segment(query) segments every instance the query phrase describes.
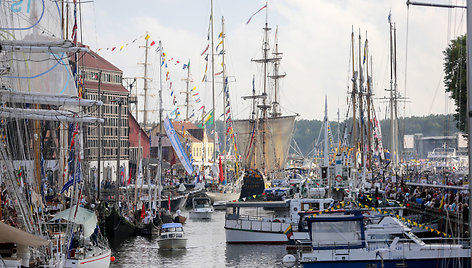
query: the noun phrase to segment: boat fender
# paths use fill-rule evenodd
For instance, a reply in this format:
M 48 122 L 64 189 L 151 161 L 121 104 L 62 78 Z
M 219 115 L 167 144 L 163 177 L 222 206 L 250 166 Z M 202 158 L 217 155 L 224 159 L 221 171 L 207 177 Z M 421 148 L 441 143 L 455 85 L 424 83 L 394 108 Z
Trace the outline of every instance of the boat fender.
M 111 256 L 110 259 L 111 262 L 114 262 L 115 260 L 115 256 Z

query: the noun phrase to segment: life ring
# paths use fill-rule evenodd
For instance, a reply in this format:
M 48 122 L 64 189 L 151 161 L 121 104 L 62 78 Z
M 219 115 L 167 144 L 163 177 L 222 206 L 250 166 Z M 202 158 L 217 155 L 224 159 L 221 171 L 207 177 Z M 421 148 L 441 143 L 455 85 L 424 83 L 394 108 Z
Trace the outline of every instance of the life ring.
M 336 175 L 335 179 L 337 183 L 338 182 L 341 182 L 343 178 L 341 175 Z

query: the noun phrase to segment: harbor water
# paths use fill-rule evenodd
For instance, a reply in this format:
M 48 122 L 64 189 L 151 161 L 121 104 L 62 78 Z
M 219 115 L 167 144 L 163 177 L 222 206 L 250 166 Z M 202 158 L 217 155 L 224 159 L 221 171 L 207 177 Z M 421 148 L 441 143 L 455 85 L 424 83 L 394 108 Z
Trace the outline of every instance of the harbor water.
M 227 244 L 225 240 L 225 231 L 224 227 L 225 211 L 216 211 L 211 220 L 196 220 L 188 219 L 184 226 L 184 230 L 188 239 L 187 244 L 187 248 L 182 250 L 160 250 L 157 241 L 157 237 L 145 237 L 137 236 L 125 241 L 119 245 L 114 245 L 111 252 L 116 259 L 110 267 L 226 267 L 283 267 L 282 262 L 283 256 L 287 254 L 285 245 L 257 245 L 235 244 Z M 183 214 L 188 217 L 188 211 L 184 211 Z

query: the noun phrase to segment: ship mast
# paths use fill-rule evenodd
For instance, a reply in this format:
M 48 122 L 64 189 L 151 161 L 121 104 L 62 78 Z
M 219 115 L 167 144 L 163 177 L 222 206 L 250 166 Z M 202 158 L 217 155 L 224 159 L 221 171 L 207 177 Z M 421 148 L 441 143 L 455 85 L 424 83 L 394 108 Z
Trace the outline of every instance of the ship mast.
M 367 166 L 368 170 L 371 170 L 372 166 L 372 132 L 371 113 L 371 109 L 372 87 L 372 75 L 369 76 L 369 66 L 368 43 L 367 34 L 366 32 L 365 51 L 366 65 L 367 87 L 366 102 L 367 100 L 367 120 L 368 124 L 367 125 L 368 127 L 367 132 L 368 130 L 367 137 Z
M 278 31 L 278 27 L 276 28 L 275 39 L 275 50 L 273 53 L 275 61 L 274 62 L 273 71 L 273 75 L 272 75 L 268 77 L 274 79 L 274 99 L 272 103 L 272 111 L 271 116 L 274 117 L 278 117 L 281 115 L 280 108 L 279 98 L 280 98 L 278 93 L 279 87 L 278 79 L 283 78 L 287 75 L 285 74 L 279 74 L 280 61 L 282 53 L 278 51 L 278 39 L 277 35 Z
M 225 43 L 224 22 L 224 17 L 222 17 L 222 29 L 221 33 L 222 43 L 222 51 L 221 49 L 222 57 L 222 65 L 223 71 L 222 75 L 223 89 L 222 100 L 223 98 L 223 122 L 224 126 L 223 129 L 224 133 L 223 137 L 223 150 L 225 158 L 224 157 L 223 167 L 224 177 L 227 178 L 227 172 L 225 167 L 226 157 L 229 154 L 226 152 L 227 148 L 226 144 L 227 138 L 227 129 L 226 118 L 227 108 L 225 98 L 226 97 L 227 83 L 225 59 Z
M 187 78 L 183 80 L 187 81 L 186 82 L 186 91 L 184 92 L 180 92 L 185 94 L 185 98 L 186 116 L 186 121 L 189 121 L 189 116 L 190 98 L 190 61 L 189 59 L 187 66 Z
M 215 79 L 214 58 L 214 37 L 213 8 L 213 0 L 211 0 L 211 17 L 210 15 L 211 23 L 211 57 L 212 63 L 211 61 L 212 71 L 212 102 L 213 122 L 214 120 L 213 127 L 214 130 L 213 135 L 213 163 L 216 163 L 216 122 L 215 115 L 216 117 L 215 106 Z
M 353 126 L 352 130 L 353 136 L 353 147 L 354 151 L 353 156 L 354 168 L 357 168 L 357 139 L 356 118 L 356 100 L 357 88 L 357 84 L 356 82 L 358 73 L 355 70 L 355 63 L 354 42 L 354 32 L 352 28 L 351 38 L 351 42 L 352 62 L 352 73 L 353 75 L 351 79 L 352 81 L 352 91 L 351 93 L 353 117 Z
M 398 163 L 397 159 L 398 155 L 397 150 L 397 129 L 396 114 L 397 116 L 396 109 L 397 105 L 396 103 L 397 99 L 397 94 L 396 89 L 397 85 L 396 76 L 396 47 L 393 43 L 397 40 L 394 36 L 396 32 L 394 24 L 389 19 L 390 33 L 390 90 L 386 90 L 390 92 L 389 105 L 390 103 L 390 124 L 391 154 L 392 168 L 396 168 Z
M 266 8 L 266 19 L 264 29 L 263 27 L 264 33 L 264 37 L 262 49 L 263 55 L 263 59 L 253 59 L 252 61 L 263 64 L 263 91 L 261 96 L 262 98 L 262 104 L 257 107 L 262 110 L 262 165 L 265 175 L 267 171 L 266 162 L 267 132 L 268 116 L 267 110 L 272 106 L 267 104 L 267 67 L 268 63 L 276 61 L 276 58 L 268 58 L 268 53 L 270 49 L 268 36 L 268 32 L 272 29 L 268 27 L 268 8 Z M 266 4 L 267 7 L 267 1 Z
M 361 166 L 364 166 L 364 152 L 365 154 L 364 145 L 364 126 L 363 122 L 364 122 L 363 100 L 364 86 L 363 87 L 364 80 L 362 66 L 362 62 L 361 37 L 360 32 L 359 30 L 358 50 L 358 54 L 359 74 L 359 85 L 358 92 L 359 106 L 360 126 L 359 131 L 360 135 L 359 139 L 360 143 L 360 149 L 362 153 L 361 160 Z

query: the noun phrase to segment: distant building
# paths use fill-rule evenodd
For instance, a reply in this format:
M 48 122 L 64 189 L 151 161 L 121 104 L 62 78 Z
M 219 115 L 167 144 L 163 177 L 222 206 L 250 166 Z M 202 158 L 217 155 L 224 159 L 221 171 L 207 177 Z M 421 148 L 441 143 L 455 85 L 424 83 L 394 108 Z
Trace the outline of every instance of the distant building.
M 139 164 L 138 160 L 143 160 L 143 165 L 147 164 L 150 157 L 150 141 L 148 136 L 144 130 L 140 126 L 134 117 L 130 112 L 128 119 L 129 125 L 129 155 L 130 153 L 129 162 L 129 169 L 132 173 L 132 177 L 135 178 L 136 173 L 136 169 Z M 142 158 L 138 159 L 138 152 L 141 157 Z M 140 138 L 141 142 L 138 142 Z
M 437 153 L 441 151 L 448 152 L 452 152 L 459 156 L 467 154 L 467 138 L 461 133 L 457 133 L 453 135 L 449 136 L 425 136 L 420 133 L 412 135 L 404 135 L 404 149 L 405 155 L 409 158 L 424 159 L 428 158 L 428 154 L 432 158 Z
M 129 114 L 128 105 L 129 92 L 122 84 L 122 80 L 123 72 L 118 68 L 91 50 L 89 53 L 79 53 L 79 71 L 83 85 L 82 93 L 84 98 L 95 100 L 102 100 L 104 104 L 101 108 L 93 107 L 88 108 L 88 113 L 92 116 L 99 117 L 98 109 L 102 109 L 102 116 L 104 123 L 102 126 L 101 137 L 102 143 L 101 162 L 102 180 L 115 180 L 117 168 L 118 142 L 121 144 L 120 157 L 120 172 L 127 179 L 129 172 L 129 142 L 128 138 L 129 128 L 128 118 Z M 98 125 L 91 124 L 84 126 L 84 136 L 85 160 L 89 162 L 89 174 L 91 178 L 97 178 L 98 156 Z M 122 99 L 121 112 L 121 122 L 118 121 L 119 109 L 117 99 Z M 118 131 L 120 131 L 120 141 L 118 141 Z M 98 95 L 100 90 L 101 96 Z

